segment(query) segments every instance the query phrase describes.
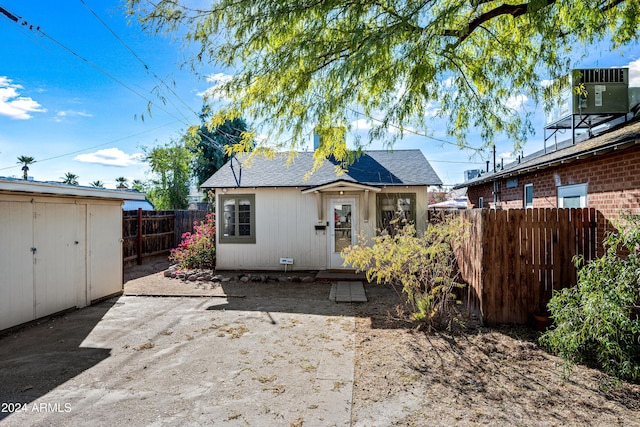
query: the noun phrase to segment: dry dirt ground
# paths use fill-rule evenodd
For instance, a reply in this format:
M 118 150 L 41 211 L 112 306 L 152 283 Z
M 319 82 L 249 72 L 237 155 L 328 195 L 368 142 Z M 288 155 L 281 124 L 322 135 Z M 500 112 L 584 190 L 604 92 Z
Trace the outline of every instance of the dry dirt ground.
M 355 305 L 355 369 L 351 425 L 358 426 L 516 425 L 530 426 L 583 425 L 599 425 L 640 426 L 640 385 L 615 381 L 598 371 L 577 365 L 571 372 L 564 371 L 561 359 L 547 353 L 537 345 L 538 332 L 526 327 L 471 327 L 464 332 L 454 334 L 418 331 L 402 312 L 400 300 L 392 288 L 371 284 L 366 286 L 369 302 Z M 150 286 L 161 286 L 164 282 L 177 283 L 158 274 L 143 276 Z
M 79 311 L 0 339 L 0 396 L 34 396 L 30 409 L 38 402 L 71 402 L 70 414 L 61 405 L 54 417 L 43 414 L 0 414 L 0 425 L 114 425 L 126 420 L 128 425 L 317 426 L 333 425 L 380 426 L 520 425 L 524 426 L 593 425 L 640 426 L 640 385 L 613 381 L 594 369 L 577 366 L 569 376 L 563 374 L 561 361 L 536 346 L 537 332 L 525 327 L 471 328 L 460 334 L 424 333 L 407 321 L 394 290 L 384 286 L 365 285 L 369 302 L 360 304 L 335 304 L 327 300 L 327 284 L 233 283 L 226 283 L 223 290 L 163 277 L 159 271 L 167 266 L 165 260 L 127 269 L 125 289 L 146 289 L 151 293 L 206 294 L 209 298 L 153 298 L 128 296 Z M 99 326 L 91 331 L 78 331 L 83 343 L 70 342 L 69 331 L 82 327 L 82 316 L 96 318 L 85 324 Z M 35 335 L 30 347 L 20 343 L 26 335 Z M 233 355 L 222 365 L 221 353 Z

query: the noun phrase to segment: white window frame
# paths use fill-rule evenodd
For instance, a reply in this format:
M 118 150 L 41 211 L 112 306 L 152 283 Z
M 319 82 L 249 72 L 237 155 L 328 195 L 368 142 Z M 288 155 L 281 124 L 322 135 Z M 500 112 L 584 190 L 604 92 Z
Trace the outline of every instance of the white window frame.
M 576 184 L 568 185 L 557 187 L 557 208 L 565 208 L 564 203 L 564 199 L 569 198 L 580 197 L 580 208 L 587 208 L 588 183 L 582 183 L 580 184 Z
M 484 197 L 479 197 L 478 200 L 478 208 L 484 208 Z
M 534 201 L 533 184 L 526 184 L 525 186 L 524 184 L 523 195 L 523 207 L 526 208 L 533 208 Z M 531 200 L 529 203 L 527 200 L 527 191 L 530 187 L 531 191 Z

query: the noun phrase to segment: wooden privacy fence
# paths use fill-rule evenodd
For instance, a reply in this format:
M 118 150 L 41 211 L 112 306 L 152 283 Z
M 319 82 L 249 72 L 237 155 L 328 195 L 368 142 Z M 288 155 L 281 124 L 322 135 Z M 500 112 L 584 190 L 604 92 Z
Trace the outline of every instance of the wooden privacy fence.
M 457 251 L 458 263 L 462 277 L 469 285 L 468 303 L 471 310 L 480 314 L 485 324 L 498 324 L 502 323 L 523 324 L 530 323 L 533 313 L 544 312 L 553 290 L 576 285 L 577 271 L 572 257 L 582 255 L 587 261 L 601 255 L 601 245 L 604 222 L 603 216 L 594 209 L 519 209 L 501 210 L 475 209 L 460 213 L 471 223 L 470 237 L 464 246 Z
M 182 234 L 188 231 L 193 232 L 193 221 L 201 221 L 209 211 L 192 210 L 148 211 L 139 209 L 132 211 L 123 211 L 123 260 L 125 264 L 134 260 L 141 265 L 143 258 L 166 254 L 169 254 L 170 249 L 175 247 L 180 243 Z

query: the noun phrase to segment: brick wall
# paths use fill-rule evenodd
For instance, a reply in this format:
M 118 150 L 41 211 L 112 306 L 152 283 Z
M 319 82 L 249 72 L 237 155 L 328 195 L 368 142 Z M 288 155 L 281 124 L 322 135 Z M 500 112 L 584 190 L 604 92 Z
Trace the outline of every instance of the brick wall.
M 590 157 L 563 165 L 552 167 L 517 177 L 518 183 L 515 188 L 506 188 L 506 179 L 500 179 L 502 209 L 523 208 L 524 185 L 533 183 L 534 193 L 533 206 L 537 208 L 557 208 L 557 187 L 566 185 L 588 183 L 587 207 L 594 208 L 602 213 L 606 219 L 612 219 L 618 216 L 621 211 L 629 211 L 640 214 L 640 146 L 635 146 L 628 149 Z M 471 206 L 477 208 L 478 198 L 482 196 L 486 208 L 493 199 L 493 182 L 469 188 L 468 195 Z

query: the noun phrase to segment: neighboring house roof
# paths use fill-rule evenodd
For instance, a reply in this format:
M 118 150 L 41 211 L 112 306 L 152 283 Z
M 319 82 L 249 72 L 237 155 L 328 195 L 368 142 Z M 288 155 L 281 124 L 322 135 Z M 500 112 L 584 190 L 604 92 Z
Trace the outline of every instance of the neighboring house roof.
M 257 155 L 248 166 L 241 167 L 243 156 L 228 162 L 212 176 L 202 184 L 201 188 L 248 187 L 315 187 L 339 181 L 358 183 L 370 186 L 419 185 L 442 185 L 442 182 L 420 150 L 410 150 L 380 151 L 367 151 L 352 164 L 347 166 L 344 174 L 337 176 L 335 167 L 340 164 L 332 159 L 325 160 L 322 166 L 305 180 L 305 175 L 314 168 L 314 152 L 303 152 L 295 153 L 292 163 L 287 166 L 288 153 L 281 153 L 270 159 Z
M 154 205 L 146 199 L 144 200 L 125 200 L 122 207 L 123 211 L 133 210 L 137 210 L 140 208 L 143 210 L 155 210 Z
M 465 196 L 465 198 L 460 198 L 452 199 L 437 203 L 431 204 L 429 206 L 430 208 L 443 209 L 466 209 L 468 205 L 468 200 Z
M 64 184 L 59 182 L 47 181 L 35 181 L 4 177 L 0 177 L 0 191 L 27 193 L 56 195 L 65 196 L 91 197 L 109 199 L 117 199 L 122 200 L 126 199 L 137 200 L 145 200 L 145 194 L 134 190 L 124 191 L 120 190 L 99 188 Z
M 579 143 L 560 146 L 558 150 L 548 148 L 546 154 L 542 151 L 523 158 L 519 163 L 517 162 L 507 165 L 502 169 L 494 173 L 485 173 L 478 177 L 453 187 L 456 189 L 483 184 L 502 178 L 507 178 L 520 175 L 563 164 L 616 150 L 627 148 L 634 145 L 640 144 L 640 119 L 630 123 L 624 124 L 610 131 Z

